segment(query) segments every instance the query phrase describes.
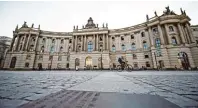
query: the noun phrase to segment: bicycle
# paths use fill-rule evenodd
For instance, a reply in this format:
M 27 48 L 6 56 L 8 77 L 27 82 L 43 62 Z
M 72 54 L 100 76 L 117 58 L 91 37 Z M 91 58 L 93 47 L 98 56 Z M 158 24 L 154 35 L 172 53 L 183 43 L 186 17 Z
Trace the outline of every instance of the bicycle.
M 117 65 L 117 71 L 127 70 L 128 71 L 132 71 L 133 68 L 132 65 L 126 63 L 129 61 L 126 61 L 124 65 L 123 63 L 123 70 L 121 65 Z

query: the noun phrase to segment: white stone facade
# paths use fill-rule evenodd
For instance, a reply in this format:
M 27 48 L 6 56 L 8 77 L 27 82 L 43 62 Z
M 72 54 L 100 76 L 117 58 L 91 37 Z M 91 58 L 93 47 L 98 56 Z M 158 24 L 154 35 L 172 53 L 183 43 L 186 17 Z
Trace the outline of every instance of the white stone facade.
M 181 15 L 176 14 L 167 7 L 162 16 L 158 16 L 155 12 L 155 16 L 151 18 L 147 18 L 146 22 L 134 26 L 117 29 L 109 29 L 107 24 L 103 24 L 102 27 L 98 27 L 98 24 L 94 24 L 94 23 L 91 17 L 88 20 L 87 24 L 80 29 L 74 26 L 73 32 L 59 32 L 45 31 L 40 29 L 40 26 L 37 28 L 27 26 L 26 21 L 20 29 L 17 25 L 15 32 L 13 30 L 13 38 L 11 46 L 9 51 L 6 57 L 4 68 L 22 68 L 28 69 L 37 68 L 42 65 L 42 68 L 47 69 L 75 69 L 77 65 L 79 69 L 88 68 L 94 68 L 101 69 L 101 64 L 104 69 L 112 68 L 114 64 L 117 65 L 118 63 L 118 58 L 122 56 L 135 68 L 140 68 L 144 67 L 151 68 L 158 68 L 156 67 L 165 68 L 184 68 L 186 69 L 191 68 L 198 67 L 198 26 L 190 26 L 190 18 L 186 15 L 185 11 L 181 10 Z

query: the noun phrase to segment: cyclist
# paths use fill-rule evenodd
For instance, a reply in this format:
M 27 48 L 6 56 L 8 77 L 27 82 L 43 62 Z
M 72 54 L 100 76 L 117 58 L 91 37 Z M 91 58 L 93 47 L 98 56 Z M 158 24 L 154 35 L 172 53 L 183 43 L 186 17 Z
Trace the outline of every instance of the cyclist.
M 124 57 L 123 58 L 122 56 L 118 58 L 118 61 L 121 65 L 123 71 L 124 69 L 124 64 L 125 66 Z

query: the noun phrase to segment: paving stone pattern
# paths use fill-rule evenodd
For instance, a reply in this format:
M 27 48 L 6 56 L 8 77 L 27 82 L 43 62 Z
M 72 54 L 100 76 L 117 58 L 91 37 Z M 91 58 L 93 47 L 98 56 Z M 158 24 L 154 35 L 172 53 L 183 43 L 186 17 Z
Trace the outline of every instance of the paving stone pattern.
M 106 92 L 112 92 L 130 94 L 144 94 L 157 95 L 183 108 L 198 108 L 198 72 L 182 71 L 183 72 L 171 71 L 144 71 L 146 72 L 140 71 L 127 72 L 105 71 L 77 71 L 79 72 L 71 71 L 66 72 L 64 71 L 29 71 L 25 72 L 25 71 L 21 72 L 13 71 L 0 71 L 0 108 L 14 108 L 21 105 L 35 100 L 40 99 L 45 96 L 50 96 L 62 90 L 83 91 Z M 64 96 L 63 94 L 59 97 Z

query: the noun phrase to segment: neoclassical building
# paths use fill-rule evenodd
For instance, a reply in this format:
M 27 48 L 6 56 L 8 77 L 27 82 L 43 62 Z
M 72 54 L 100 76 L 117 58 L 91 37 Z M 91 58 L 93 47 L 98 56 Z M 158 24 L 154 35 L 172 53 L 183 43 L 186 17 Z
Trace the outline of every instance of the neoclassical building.
M 41 67 L 45 69 L 73 69 L 77 66 L 82 69 L 85 68 L 95 68 L 99 69 L 101 68 L 108 69 L 113 67 L 118 64 L 118 58 L 122 56 L 132 65 L 134 69 L 143 67 L 152 68 L 160 67 L 161 68 L 175 68 L 176 65 L 179 68 L 187 69 L 191 68 L 198 67 L 198 26 L 191 26 L 189 21 L 192 20 L 186 14 L 186 12 L 181 9 L 181 15 L 176 14 L 167 7 L 166 8 L 162 15 L 158 15 L 155 11 L 155 16 L 150 18 L 146 14 L 146 20 L 144 23 L 128 27 L 116 29 L 109 29 L 107 24 L 103 24 L 101 28 L 95 23 L 91 17 L 88 20 L 86 25 L 81 28 L 77 28 L 79 27 L 74 25 L 73 32 L 57 32 L 41 30 L 40 27 L 35 28 L 33 23 L 30 28 L 25 21 L 21 28 L 16 27 L 15 31 L 13 31 L 13 37 L 11 45 L 6 57 L 4 68 L 17 68 L 28 69 L 37 68 Z

